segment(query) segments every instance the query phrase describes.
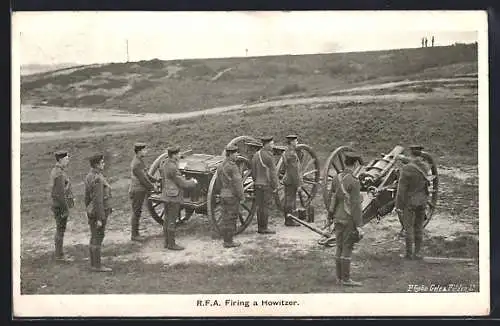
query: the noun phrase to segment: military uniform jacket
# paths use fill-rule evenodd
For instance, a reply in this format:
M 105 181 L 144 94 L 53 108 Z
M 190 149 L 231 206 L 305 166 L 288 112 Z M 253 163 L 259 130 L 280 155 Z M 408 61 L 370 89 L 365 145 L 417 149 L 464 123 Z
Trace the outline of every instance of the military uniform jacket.
M 283 161 L 285 168 L 285 174 L 283 180 L 283 185 L 293 185 L 298 187 L 301 183 L 300 170 L 300 162 L 297 153 L 294 149 L 287 148 L 283 154 Z
M 427 172 L 427 167 L 424 163 L 417 159 L 410 162 L 402 167 L 399 180 L 396 201 L 396 208 L 401 209 L 408 207 L 424 206 L 427 204 L 429 192 L 428 191 L 428 182 L 426 174 Z
M 346 169 L 333 179 L 332 184 L 333 194 L 330 205 L 329 210 L 334 213 L 334 221 L 339 223 L 346 224 L 351 221 L 358 227 L 362 225 L 362 214 L 361 203 L 360 184 L 358 179 L 352 175 L 352 171 Z
M 86 177 L 84 182 L 85 186 L 85 205 L 88 216 L 92 219 L 104 220 L 106 217 L 106 211 L 111 210 L 110 200 L 112 196 L 111 193 L 111 187 L 105 178 L 99 170 L 92 168 Z
M 160 170 L 163 182 L 162 191 L 162 199 L 167 202 L 174 202 L 181 203 L 183 199 L 183 189 L 195 187 L 196 184 L 191 180 L 186 180 L 184 176 L 183 177 L 178 168 L 178 160 L 167 158 L 163 164 Z
M 57 162 L 55 166 L 52 170 L 50 176 L 50 183 L 52 203 L 53 207 L 67 208 L 71 208 L 73 200 L 73 196 L 71 184 L 70 180 L 66 173 L 65 169 Z
M 241 174 L 239 169 L 236 163 L 230 159 L 226 159 L 217 169 L 217 179 L 221 188 L 220 196 L 224 198 L 228 198 L 235 197 L 241 200 L 244 198 L 244 191 L 243 187 Z
M 273 154 L 268 150 L 263 148 L 254 154 L 252 161 L 252 177 L 254 181 L 254 185 L 269 186 L 273 189 L 276 189 L 278 184 L 277 172 L 274 163 L 273 158 Z
M 152 183 L 156 181 L 147 173 L 145 165 L 142 159 L 136 155 L 135 155 L 130 165 L 131 169 L 131 181 L 129 189 L 129 192 L 142 191 L 150 191 L 154 189 L 154 184 Z

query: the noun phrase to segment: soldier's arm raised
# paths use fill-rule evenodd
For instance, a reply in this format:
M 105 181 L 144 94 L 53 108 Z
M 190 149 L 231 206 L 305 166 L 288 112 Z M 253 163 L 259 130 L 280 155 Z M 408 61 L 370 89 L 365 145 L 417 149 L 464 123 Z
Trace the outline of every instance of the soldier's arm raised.
M 144 170 L 144 166 L 141 164 L 138 164 L 134 165 L 133 170 L 132 170 L 135 176 L 137 177 L 141 184 L 149 190 L 153 190 L 154 186 L 151 182 L 148 175 L 146 174 Z
M 102 179 L 101 178 L 97 178 L 93 180 L 92 191 L 92 201 L 94 202 L 94 206 L 97 220 L 103 221 L 105 217 L 104 202 L 104 183 Z
M 67 208 L 67 205 L 65 197 L 65 182 L 64 177 L 61 173 L 55 177 L 54 181 L 53 190 L 53 197 L 59 207 L 66 208 Z
M 362 225 L 362 217 L 361 196 L 360 189 L 361 189 L 359 181 L 358 181 L 352 177 L 349 178 L 350 182 L 350 189 L 351 187 L 350 193 L 351 213 L 356 227 L 361 227 Z

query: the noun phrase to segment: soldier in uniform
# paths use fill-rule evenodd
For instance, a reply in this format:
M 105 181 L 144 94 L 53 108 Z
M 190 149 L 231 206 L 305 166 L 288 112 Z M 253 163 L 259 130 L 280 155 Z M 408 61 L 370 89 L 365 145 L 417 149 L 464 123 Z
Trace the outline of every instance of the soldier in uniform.
M 220 194 L 222 210 L 222 230 L 224 242 L 223 245 L 226 248 L 239 247 L 240 243 L 232 241 L 236 230 L 236 222 L 240 214 L 239 210 L 240 202 L 244 200 L 244 192 L 241 173 L 236 163 L 237 152 L 238 148 L 235 146 L 229 146 L 225 148 L 226 158 L 222 164 L 217 169 L 217 179 L 221 190 Z
M 406 251 L 405 258 L 410 259 L 421 259 L 419 253 L 421 248 L 423 237 L 423 225 L 425 218 L 425 211 L 429 195 L 427 174 L 428 168 L 420 157 L 423 147 L 419 145 L 409 146 L 410 152 L 409 162 L 402 167 L 398 184 L 396 200 L 396 210 L 402 217 L 405 233 Z
M 177 245 L 175 241 L 176 223 L 177 218 L 180 216 L 181 206 L 183 199 L 183 189 L 187 189 L 195 187 L 198 182 L 194 179 L 187 180 L 183 177 L 178 168 L 179 156 L 179 147 L 170 147 L 168 150 L 168 157 L 163 164 L 160 170 L 162 177 L 163 186 L 162 187 L 162 198 L 165 203 L 166 217 L 163 225 L 165 240 L 164 247 L 171 250 L 184 250 L 182 246 Z
M 361 160 L 361 156 L 353 152 L 345 153 L 345 169 L 336 176 L 332 182 L 332 188 L 334 192 L 328 209 L 333 217 L 336 240 L 336 276 L 339 284 L 347 286 L 361 286 L 361 283 L 353 281 L 350 276 L 350 268 L 352 252 L 354 245 L 359 239 L 359 228 L 362 223 L 362 216 L 360 186 L 359 180 L 353 174 L 353 172 L 356 162 Z
M 283 178 L 284 190 L 284 206 L 285 226 L 301 226 L 287 216 L 289 213 L 293 213 L 296 208 L 296 198 L 298 189 L 302 186 L 302 178 L 300 174 L 300 161 L 296 151 L 296 147 L 298 142 L 296 134 L 286 136 L 288 147 L 282 155 L 285 170 L 285 174 Z
M 155 190 L 155 186 L 154 183 L 159 182 L 147 173 L 143 159 L 147 151 L 147 145 L 144 143 L 136 143 L 134 146 L 135 155 L 130 165 L 131 169 L 131 181 L 129 189 L 129 197 L 131 201 L 132 210 L 131 223 L 131 241 L 141 241 L 145 239 L 139 235 L 139 225 L 144 201 L 148 192 Z
M 254 182 L 254 186 L 256 199 L 257 209 L 258 233 L 263 234 L 273 234 L 276 232 L 269 229 L 268 224 L 269 210 L 272 204 L 273 196 L 276 193 L 278 185 L 278 179 L 276 167 L 274 165 L 272 149 L 273 143 L 273 137 L 264 137 L 261 139 L 263 146 L 263 148 L 256 152 L 253 156 L 251 164 L 252 177 Z
M 101 265 L 101 248 L 104 237 L 108 217 L 112 212 L 112 208 L 110 204 L 111 194 L 111 187 L 102 173 L 105 166 L 104 155 L 98 154 L 89 158 L 91 168 L 84 181 L 85 187 L 85 205 L 91 234 L 89 250 L 90 258 L 91 270 L 97 272 L 111 272 L 111 269 Z
M 64 256 L 63 247 L 63 241 L 70 209 L 74 207 L 74 200 L 70 180 L 66 173 L 66 169 L 69 163 L 69 154 L 65 151 L 57 151 L 55 154 L 56 163 L 50 174 L 50 183 L 52 203 L 51 207 L 56 221 L 56 229 L 54 241 L 55 243 L 55 257 L 56 261 L 61 261 L 72 260 L 69 258 Z

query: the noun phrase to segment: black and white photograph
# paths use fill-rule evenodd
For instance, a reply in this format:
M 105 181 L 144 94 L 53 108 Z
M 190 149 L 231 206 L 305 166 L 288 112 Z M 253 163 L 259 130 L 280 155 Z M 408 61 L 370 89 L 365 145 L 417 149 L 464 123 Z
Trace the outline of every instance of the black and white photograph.
M 105 316 L 178 317 L 312 316 L 487 315 L 490 302 L 489 221 L 488 38 L 487 13 L 479 11 L 288 11 L 162 12 L 49 11 L 45 12 L 15 12 L 12 16 L 12 71 L 13 315 L 19 317 Z

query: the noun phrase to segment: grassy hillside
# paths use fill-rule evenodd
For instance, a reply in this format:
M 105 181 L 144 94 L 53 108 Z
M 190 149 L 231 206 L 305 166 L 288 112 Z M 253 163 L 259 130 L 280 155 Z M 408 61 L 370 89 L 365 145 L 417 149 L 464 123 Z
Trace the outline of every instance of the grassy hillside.
M 21 98 L 23 103 L 75 107 L 95 107 L 101 109 L 115 109 L 133 112 L 183 112 L 239 103 L 295 93 L 315 93 L 337 89 L 360 83 L 419 78 L 438 78 L 477 73 L 477 46 L 473 44 L 442 47 L 366 52 L 292 56 L 161 61 L 157 60 L 89 66 L 21 77 Z

